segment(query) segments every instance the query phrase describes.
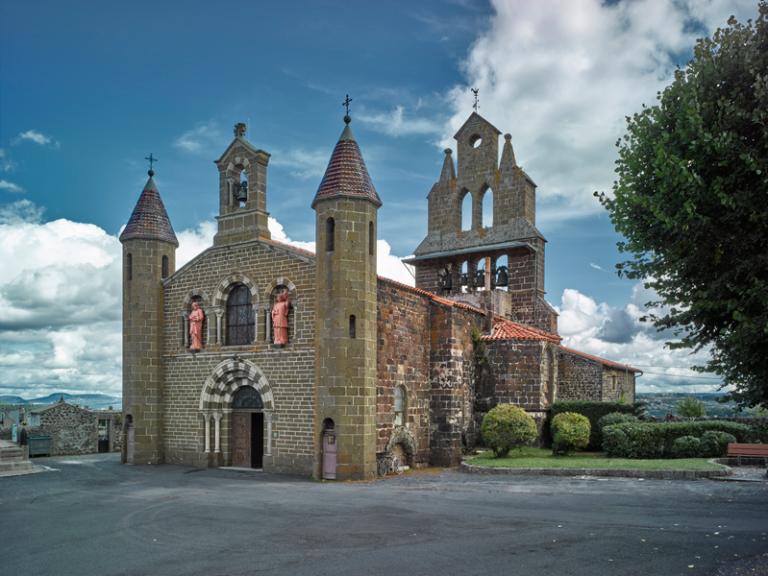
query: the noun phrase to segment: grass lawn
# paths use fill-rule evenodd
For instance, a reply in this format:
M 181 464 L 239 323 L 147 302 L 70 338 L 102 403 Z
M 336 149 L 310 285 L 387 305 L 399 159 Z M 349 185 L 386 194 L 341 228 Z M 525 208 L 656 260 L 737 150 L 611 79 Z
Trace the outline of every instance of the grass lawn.
M 609 458 L 601 453 L 578 452 L 567 456 L 554 456 L 551 451 L 547 449 L 526 447 L 521 449 L 513 450 L 506 458 L 495 458 L 490 450 L 466 460 L 468 464 L 481 466 L 501 468 L 574 468 L 597 469 L 653 470 L 707 471 L 724 469 L 720 465 L 709 463 L 706 458 L 668 459 L 641 459 Z

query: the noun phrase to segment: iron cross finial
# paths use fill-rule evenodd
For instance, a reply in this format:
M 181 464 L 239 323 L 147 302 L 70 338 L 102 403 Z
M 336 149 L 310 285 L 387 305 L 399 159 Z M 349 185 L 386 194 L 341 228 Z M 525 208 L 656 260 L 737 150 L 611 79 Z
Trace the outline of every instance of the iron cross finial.
M 349 94 L 346 94 L 345 101 L 341 104 L 345 107 L 346 113 L 344 119 L 344 123 L 348 124 L 351 122 L 351 118 L 349 114 L 349 112 L 350 104 L 353 99 L 349 97 Z
M 479 98 L 478 100 L 479 89 L 475 88 L 471 88 L 471 92 L 473 93 L 474 97 L 473 110 L 474 108 L 475 112 L 479 109 Z
M 153 176 L 154 175 L 153 164 L 159 160 L 155 158 L 152 153 L 147 157 L 145 157 L 145 160 L 149 161 L 150 167 L 148 172 L 149 176 Z

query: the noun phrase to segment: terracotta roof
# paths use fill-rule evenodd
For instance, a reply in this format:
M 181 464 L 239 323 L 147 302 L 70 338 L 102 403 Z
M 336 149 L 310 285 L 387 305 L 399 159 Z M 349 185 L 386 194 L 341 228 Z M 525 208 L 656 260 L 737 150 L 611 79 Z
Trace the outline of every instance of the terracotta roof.
M 334 149 L 325 173 L 312 203 L 313 209 L 318 200 L 339 197 L 347 197 L 368 199 L 378 207 L 382 204 L 369 175 L 358 145 L 348 124 L 341 135 Z
M 148 239 L 168 242 L 178 247 L 179 244 L 158 190 L 151 174 L 144 188 L 125 228 L 119 238 L 121 242 L 131 239 Z
M 583 358 L 597 362 L 606 366 L 622 370 L 634 372 L 642 372 L 642 370 L 634 367 L 609 360 L 569 348 L 560 345 L 561 350 L 567 353 L 582 357 Z
M 481 336 L 481 340 L 488 341 L 511 340 L 526 340 L 545 341 L 558 343 L 562 340 L 559 335 L 550 333 L 539 329 L 499 317 L 495 317 L 493 323 L 493 328 L 490 334 Z

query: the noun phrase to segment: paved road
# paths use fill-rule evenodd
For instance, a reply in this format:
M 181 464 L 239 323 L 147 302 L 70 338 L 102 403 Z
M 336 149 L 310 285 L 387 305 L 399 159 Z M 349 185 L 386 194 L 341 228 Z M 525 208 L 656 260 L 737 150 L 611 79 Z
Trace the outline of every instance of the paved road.
M 11 575 L 221 575 L 234 576 L 250 574 L 345 575 L 620 575 L 734 574 L 765 563 L 768 548 L 768 484 L 695 481 L 477 476 L 456 472 L 422 473 L 371 483 L 322 483 L 278 476 L 165 466 L 152 468 L 121 466 L 113 454 L 43 460 L 57 471 L 0 479 L 0 573 Z

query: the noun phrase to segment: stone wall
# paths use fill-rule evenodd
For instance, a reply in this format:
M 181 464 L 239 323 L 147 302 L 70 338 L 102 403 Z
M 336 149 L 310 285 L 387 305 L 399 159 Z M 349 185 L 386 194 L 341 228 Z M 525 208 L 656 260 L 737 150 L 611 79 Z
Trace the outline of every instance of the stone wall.
M 52 439 L 52 455 L 74 455 L 94 453 L 98 451 L 97 415 L 93 412 L 65 402 L 60 402 L 39 412 L 40 420 L 39 428 L 30 430 L 30 435 L 41 434 L 50 435 Z
M 165 462 L 198 466 L 231 464 L 230 438 L 231 420 L 228 412 L 221 419 L 221 455 L 204 453 L 204 421 L 199 409 L 200 398 L 205 381 L 221 363 L 236 356 L 259 366 L 274 395 L 274 409 L 272 425 L 272 455 L 264 457 L 264 470 L 312 475 L 317 451 L 313 434 L 315 355 L 314 345 L 315 279 L 314 258 L 309 254 L 269 242 L 250 242 L 206 250 L 165 283 L 165 412 Z M 225 309 L 227 290 L 235 282 L 244 283 L 251 290 L 256 325 L 254 342 L 247 345 L 228 346 L 224 337 L 226 326 L 222 318 L 220 331 L 216 329 L 216 315 Z M 278 284 L 290 288 L 292 307 L 289 318 L 291 339 L 284 348 L 275 347 L 268 338 L 269 296 Z M 192 297 L 198 297 L 208 319 L 207 345 L 202 352 L 194 353 L 186 350 L 182 316 L 187 311 Z
M 378 285 L 377 387 L 377 454 L 381 457 L 403 439 L 410 466 L 428 465 L 430 452 L 429 410 L 431 389 L 430 382 L 430 298 L 386 280 L 379 278 Z M 394 391 L 400 385 L 406 393 L 404 421 L 402 427 L 395 426 Z
M 635 399 L 635 373 L 630 371 L 603 366 L 602 375 L 602 401 L 607 402 L 617 402 L 634 403 Z
M 603 401 L 602 389 L 603 375 L 602 365 L 595 361 L 560 350 L 558 354 L 559 362 L 559 375 L 557 395 L 557 400 Z
M 445 306 L 434 301 L 431 305 L 430 364 L 431 396 L 431 450 L 430 463 L 439 466 L 455 466 L 459 463 L 464 449 L 474 445 L 476 434 L 474 417 L 475 381 L 475 357 L 472 336 L 473 330 L 481 329 L 486 317 L 466 309 Z

